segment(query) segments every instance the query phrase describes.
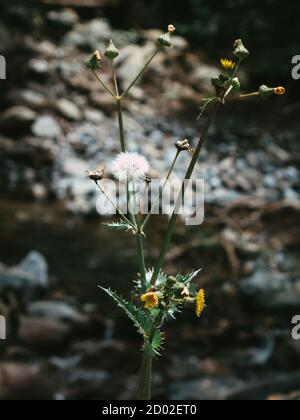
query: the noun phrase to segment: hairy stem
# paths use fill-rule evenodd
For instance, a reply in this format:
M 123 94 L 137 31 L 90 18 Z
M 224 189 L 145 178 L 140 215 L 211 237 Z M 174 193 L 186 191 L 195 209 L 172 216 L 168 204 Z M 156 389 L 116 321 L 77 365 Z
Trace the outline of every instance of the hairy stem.
M 146 344 L 145 347 L 143 354 L 141 367 L 140 372 L 140 377 L 139 390 L 138 399 L 142 401 L 150 401 L 151 399 L 151 395 L 152 373 L 152 358 L 148 351 Z
M 153 275 L 150 283 L 154 286 L 164 263 L 167 252 L 169 248 L 170 244 L 174 231 L 179 212 L 182 202 L 185 191 L 186 186 L 185 181 L 191 179 L 194 170 L 200 154 L 205 143 L 211 126 L 215 118 L 220 102 L 217 102 L 212 110 L 210 115 L 206 123 L 190 164 L 176 202 L 174 210 L 171 218 L 169 222 L 167 230 L 157 263 L 155 267 Z

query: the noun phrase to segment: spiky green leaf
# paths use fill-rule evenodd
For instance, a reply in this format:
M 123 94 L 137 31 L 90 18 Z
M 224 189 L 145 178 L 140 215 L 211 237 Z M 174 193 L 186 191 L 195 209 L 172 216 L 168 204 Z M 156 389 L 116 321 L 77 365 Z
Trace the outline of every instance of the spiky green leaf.
M 105 224 L 105 225 L 112 229 L 122 231 L 120 230 L 128 232 L 129 231 L 133 231 L 133 227 L 128 223 L 122 220 L 121 220 L 118 222 L 109 223 Z
M 136 307 L 132 302 L 128 302 L 110 289 L 102 288 L 104 287 L 99 286 L 102 290 L 106 292 L 117 304 L 126 314 L 128 317 L 134 324 L 140 334 L 145 338 L 147 338 L 152 326 L 152 322 L 151 320 L 142 309 Z

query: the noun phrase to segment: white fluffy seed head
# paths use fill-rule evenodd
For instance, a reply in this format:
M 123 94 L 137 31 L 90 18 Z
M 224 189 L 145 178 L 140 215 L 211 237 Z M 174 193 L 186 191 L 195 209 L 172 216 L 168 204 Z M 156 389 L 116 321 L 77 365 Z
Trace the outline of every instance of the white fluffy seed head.
M 113 175 L 120 180 L 137 180 L 142 178 L 146 176 L 149 171 L 150 167 L 148 162 L 143 156 L 136 153 L 131 153 L 125 152 L 127 153 L 122 153 L 118 155 L 115 159 L 113 163 Z

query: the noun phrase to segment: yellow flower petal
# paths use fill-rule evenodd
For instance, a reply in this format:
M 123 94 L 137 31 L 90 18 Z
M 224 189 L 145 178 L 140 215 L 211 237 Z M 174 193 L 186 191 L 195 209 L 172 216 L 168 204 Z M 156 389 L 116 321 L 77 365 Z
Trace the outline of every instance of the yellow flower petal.
M 152 309 L 158 306 L 159 301 L 157 293 L 153 292 L 149 292 L 147 293 L 142 295 L 141 297 L 141 301 L 144 303 L 144 307 L 147 309 Z
M 236 64 L 234 61 L 226 59 L 221 59 L 220 61 L 222 65 L 225 70 L 233 70 L 235 68 Z
M 196 297 L 196 313 L 197 317 L 200 317 L 202 313 L 205 308 L 205 292 L 202 288 L 198 293 Z

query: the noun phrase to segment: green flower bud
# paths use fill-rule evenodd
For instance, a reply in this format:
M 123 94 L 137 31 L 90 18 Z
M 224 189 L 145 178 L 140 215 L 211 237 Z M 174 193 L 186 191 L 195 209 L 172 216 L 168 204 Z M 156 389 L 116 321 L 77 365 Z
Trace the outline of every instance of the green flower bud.
M 259 89 L 259 94 L 260 98 L 264 99 L 268 99 L 270 97 L 274 95 L 274 88 L 271 88 L 265 85 L 261 85 Z
M 158 43 L 163 47 L 171 47 L 172 43 L 171 38 L 171 32 L 167 32 L 158 38 Z
M 115 59 L 119 56 L 119 51 L 116 47 L 113 42 L 111 39 L 108 47 L 105 52 L 105 56 L 111 61 L 113 61 Z
M 100 67 L 101 57 L 99 51 L 95 51 L 94 53 L 85 63 L 86 66 L 93 71 Z
M 239 79 L 236 77 L 232 79 L 231 84 L 233 86 L 234 90 L 239 91 L 241 87 L 241 85 Z
M 239 39 L 235 41 L 234 46 L 234 55 L 240 59 L 242 60 L 248 57 L 250 53 L 245 47 L 241 39 Z

